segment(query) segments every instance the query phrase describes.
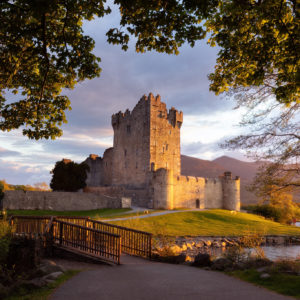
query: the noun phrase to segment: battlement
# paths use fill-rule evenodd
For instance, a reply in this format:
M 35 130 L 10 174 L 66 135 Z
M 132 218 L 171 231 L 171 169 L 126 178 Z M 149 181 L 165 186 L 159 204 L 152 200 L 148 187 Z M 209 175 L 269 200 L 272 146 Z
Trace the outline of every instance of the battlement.
M 158 117 L 164 119 L 168 120 L 169 123 L 174 127 L 180 128 L 182 124 L 183 120 L 183 115 L 182 111 L 178 112 L 173 106 L 168 112 L 165 102 L 161 102 L 160 94 L 155 97 L 151 92 L 148 96 L 144 95 L 140 99 L 131 112 L 128 108 L 125 112 L 120 111 L 112 116 L 111 122 L 114 129 L 119 127 L 120 123 L 129 122 L 132 118 L 132 116 L 137 115 L 140 110 L 142 109 L 146 115 L 145 118 L 149 118 L 152 117 L 151 110 L 155 110 L 159 111 Z

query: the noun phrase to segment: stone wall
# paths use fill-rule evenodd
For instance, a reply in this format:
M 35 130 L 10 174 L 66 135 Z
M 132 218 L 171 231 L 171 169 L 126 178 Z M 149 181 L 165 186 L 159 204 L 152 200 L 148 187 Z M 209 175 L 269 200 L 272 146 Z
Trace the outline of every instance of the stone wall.
M 240 210 L 239 184 L 240 184 L 239 178 L 233 179 L 229 176 L 220 176 L 220 178 L 207 178 L 187 176 L 174 176 L 172 172 L 165 169 L 160 169 L 152 173 L 151 185 L 150 189 L 152 190 L 153 206 L 155 208 L 169 209 L 185 207 L 188 208 L 209 208 L 225 208 L 231 210 Z
M 63 211 L 72 210 L 76 211 L 79 210 L 88 210 L 106 208 L 122 208 L 122 201 L 121 197 L 116 197 L 108 196 L 101 194 L 84 193 L 72 192 L 58 192 L 22 191 L 6 191 L 4 196 L 3 203 L 3 208 L 8 209 L 12 209 L 53 210 Z

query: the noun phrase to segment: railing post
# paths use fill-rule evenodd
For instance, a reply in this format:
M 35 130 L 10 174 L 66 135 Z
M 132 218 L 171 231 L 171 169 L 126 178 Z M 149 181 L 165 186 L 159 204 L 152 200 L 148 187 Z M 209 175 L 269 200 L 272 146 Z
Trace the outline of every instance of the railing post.
M 60 223 L 60 227 L 58 228 L 60 228 L 59 239 L 59 243 L 61 246 L 63 239 L 63 223 Z
M 119 242 L 118 249 L 119 247 L 118 252 L 118 265 L 122 264 L 121 263 L 120 260 L 122 251 L 121 246 L 122 248 L 122 238 L 120 235 L 119 240 Z
M 149 260 L 151 260 L 152 246 L 152 235 L 150 235 L 149 238 L 150 239 L 149 242 Z

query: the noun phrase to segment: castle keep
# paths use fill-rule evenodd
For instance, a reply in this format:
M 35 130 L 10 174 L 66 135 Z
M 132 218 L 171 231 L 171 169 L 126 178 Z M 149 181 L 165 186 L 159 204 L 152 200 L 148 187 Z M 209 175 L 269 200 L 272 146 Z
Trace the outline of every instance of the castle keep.
M 131 197 L 133 204 L 144 207 L 169 209 L 181 207 L 194 208 L 223 208 L 231 210 L 240 210 L 240 178 L 231 179 L 231 173 L 227 172 L 218 178 L 204 178 L 181 175 L 180 142 L 180 130 L 183 120 L 183 114 L 172 107 L 168 112 L 165 103 L 161 102 L 160 96 L 155 97 L 150 93 L 148 97 L 144 95 L 131 112 L 127 109 L 125 113 L 120 112 L 112 116 L 112 125 L 114 133 L 113 147 L 105 150 L 102 158 L 92 153 L 85 161 L 91 169 L 88 174 L 86 191 L 113 196 L 124 196 Z

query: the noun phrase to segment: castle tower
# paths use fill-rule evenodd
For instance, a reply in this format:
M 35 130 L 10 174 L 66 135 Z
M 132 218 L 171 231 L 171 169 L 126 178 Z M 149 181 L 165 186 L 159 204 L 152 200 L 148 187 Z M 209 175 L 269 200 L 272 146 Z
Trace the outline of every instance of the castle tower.
M 131 112 L 127 109 L 125 113 L 120 112 L 112 116 L 112 124 L 114 131 L 112 182 L 113 185 L 124 185 L 136 187 L 147 187 L 149 178 L 149 172 L 162 168 L 172 170 L 174 175 L 179 175 L 181 166 L 180 163 L 180 130 L 183 118 L 183 113 L 171 108 L 168 113 L 165 103 L 161 102 L 159 95 L 155 97 L 150 93 L 148 97 L 143 96 Z

